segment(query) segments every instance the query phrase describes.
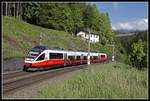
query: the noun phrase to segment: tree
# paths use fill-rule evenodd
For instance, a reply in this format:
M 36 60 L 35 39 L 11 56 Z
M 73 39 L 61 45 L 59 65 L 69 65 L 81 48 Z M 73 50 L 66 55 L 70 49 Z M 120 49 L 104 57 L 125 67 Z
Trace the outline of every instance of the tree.
M 41 4 L 41 9 L 39 17 L 39 25 L 44 26 L 42 27 L 50 28 L 58 30 L 62 30 L 68 32 L 72 32 L 73 26 L 74 26 L 73 22 L 73 18 L 70 16 L 72 16 L 71 14 L 71 10 L 68 5 L 69 4 L 65 4 L 61 5 L 56 3 L 47 3 L 49 4 L 44 5 L 46 4 Z
M 7 4 L 8 5 L 6 1 L 6 17 L 7 15 L 7 6 L 8 8 Z
M 23 20 L 25 20 L 29 23 L 34 24 L 38 24 L 39 17 L 40 11 L 40 3 L 34 3 L 28 2 L 30 3 L 24 3 L 23 6 L 23 12 L 22 16 Z
M 98 9 L 94 6 L 90 4 L 86 4 L 88 5 L 85 5 L 83 12 L 83 17 L 84 27 L 86 28 L 90 28 L 90 30 L 94 22 L 95 15 L 97 10 L 95 9 Z
M 146 66 L 147 64 L 146 65 L 147 61 L 147 51 L 144 50 L 147 48 L 146 42 L 142 42 L 142 40 L 138 40 L 138 42 L 132 44 L 132 50 L 134 51 L 131 52 L 130 59 L 132 63 L 132 65 L 138 67 L 138 68 L 142 68 L 142 66 Z
M 84 29 L 84 24 L 82 18 L 83 7 L 86 5 L 83 3 L 70 3 L 68 4 L 70 9 L 71 9 L 71 17 L 73 21 L 73 25 L 72 32 L 76 34 L 77 32 Z
M 96 13 L 94 17 L 93 22 L 94 22 L 92 26 L 92 29 L 97 32 L 100 36 L 100 43 L 104 45 L 107 43 L 113 43 L 114 39 L 114 34 L 111 30 L 111 24 L 109 20 L 108 14 L 102 13 Z
M 3 11 L 3 15 L 6 16 L 14 16 L 15 17 L 20 16 L 21 18 L 22 14 L 21 12 L 22 8 L 22 3 L 20 2 L 4 2 L 2 3 Z

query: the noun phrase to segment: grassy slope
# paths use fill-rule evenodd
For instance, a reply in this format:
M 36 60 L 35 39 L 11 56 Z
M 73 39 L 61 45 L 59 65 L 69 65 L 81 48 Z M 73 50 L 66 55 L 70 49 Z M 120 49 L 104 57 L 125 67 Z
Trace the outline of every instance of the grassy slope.
M 110 63 L 111 64 L 106 64 L 102 65 L 96 64 L 91 65 L 88 69 L 80 70 L 80 72 L 76 74 L 68 80 L 67 80 L 64 82 L 57 84 L 52 84 L 50 85 L 46 88 L 42 89 L 36 97 L 37 98 L 147 98 L 148 96 L 148 87 L 147 74 L 147 70 L 141 70 L 141 71 L 121 63 L 116 64 Z
M 88 44 L 84 41 L 83 41 L 79 38 L 71 36 L 72 35 L 66 32 L 53 30 L 51 29 L 46 29 L 38 26 L 32 25 L 20 20 L 16 19 L 12 17 L 3 17 L 2 26 L 3 24 L 3 34 L 2 32 L 3 41 L 2 46 L 3 44 L 3 56 L 5 60 L 5 58 L 18 57 L 24 57 L 28 50 L 32 48 L 36 45 L 39 45 L 39 41 L 42 45 L 46 45 L 50 47 L 57 47 L 55 46 L 66 48 L 64 49 L 81 50 L 87 50 L 87 46 Z M 111 49 L 102 47 L 97 44 L 92 44 L 91 46 L 91 50 L 107 51 L 107 52 L 111 51 Z M 42 40 L 40 41 L 40 33 L 42 33 L 41 36 L 42 36 Z

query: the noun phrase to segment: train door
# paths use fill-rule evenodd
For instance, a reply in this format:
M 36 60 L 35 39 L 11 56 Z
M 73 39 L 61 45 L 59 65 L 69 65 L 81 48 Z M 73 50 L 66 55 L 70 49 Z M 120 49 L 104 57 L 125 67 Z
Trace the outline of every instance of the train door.
M 101 56 L 102 55 L 98 55 L 98 60 L 100 63 Z
M 81 65 L 83 62 L 83 54 L 81 54 Z
M 64 66 L 68 65 L 67 64 L 67 53 L 64 53 Z

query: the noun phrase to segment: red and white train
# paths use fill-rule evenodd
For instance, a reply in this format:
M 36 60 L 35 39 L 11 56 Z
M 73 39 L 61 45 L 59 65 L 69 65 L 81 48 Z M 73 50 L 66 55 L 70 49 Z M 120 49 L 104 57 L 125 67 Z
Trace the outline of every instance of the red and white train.
M 58 66 L 76 65 L 77 64 L 86 64 L 88 60 L 88 52 L 74 51 L 58 49 L 52 49 L 45 46 L 37 46 L 35 47 L 29 51 L 28 55 L 25 58 L 23 71 L 24 69 L 25 71 L 30 69 L 33 70 L 33 69 L 35 70 L 41 68 L 52 68 Z M 90 62 L 92 63 L 96 63 L 104 61 L 106 61 L 108 60 L 107 55 L 108 54 L 96 52 L 90 52 Z

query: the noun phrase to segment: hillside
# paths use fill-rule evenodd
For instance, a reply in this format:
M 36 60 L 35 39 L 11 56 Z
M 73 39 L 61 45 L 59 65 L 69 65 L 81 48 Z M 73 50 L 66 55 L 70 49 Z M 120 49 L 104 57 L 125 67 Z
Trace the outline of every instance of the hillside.
M 49 29 L 44 28 L 30 24 L 27 23 L 23 21 L 13 17 L 3 17 L 2 23 L 3 27 L 2 25 L 3 32 L 2 33 L 3 41 L 2 45 L 3 49 L 3 58 L 5 59 L 15 57 L 24 57 L 28 51 L 36 45 L 42 44 L 50 47 L 61 47 L 66 49 L 79 50 L 87 50 L 88 43 L 84 41 L 77 37 L 73 36 L 69 33 L 62 31 L 60 31 Z M 91 50 L 94 51 L 101 51 L 111 53 L 112 50 L 108 47 L 104 47 L 100 45 L 98 43 L 96 44 L 91 44 Z M 41 41 L 40 38 L 40 33 L 41 35 Z

